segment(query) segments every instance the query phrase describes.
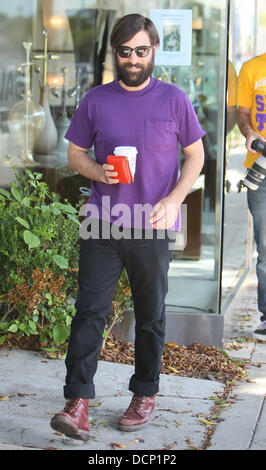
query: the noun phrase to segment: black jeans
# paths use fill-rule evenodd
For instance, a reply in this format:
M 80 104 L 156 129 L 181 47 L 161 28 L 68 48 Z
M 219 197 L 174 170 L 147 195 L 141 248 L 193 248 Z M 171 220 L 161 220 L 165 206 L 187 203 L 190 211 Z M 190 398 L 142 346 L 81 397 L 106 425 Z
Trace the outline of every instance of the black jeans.
M 76 314 L 72 322 L 67 354 L 65 363 L 67 370 L 64 398 L 95 398 L 94 376 L 97 369 L 98 357 L 102 342 L 102 337 L 107 318 L 111 312 L 114 291 L 124 266 L 127 271 L 130 283 L 134 305 L 136 324 L 135 355 L 135 372 L 130 380 L 129 388 L 134 394 L 149 396 L 155 394 L 159 388 L 159 376 L 161 368 L 161 359 L 164 345 L 165 327 L 165 298 L 168 288 L 168 270 L 172 252 L 169 248 L 169 238 L 167 232 L 163 231 L 164 237 L 159 239 L 155 237 L 159 232 L 153 231 L 153 239 L 145 239 L 145 232 L 141 232 L 141 239 L 133 239 L 131 230 L 130 238 L 115 239 L 112 236 L 108 239 L 97 238 L 97 239 L 80 240 L 79 294 L 76 304 Z
M 266 177 L 257 190 L 252 190 L 248 189 L 247 194 L 248 206 L 253 218 L 253 222 L 254 236 L 258 254 L 256 268 L 258 283 L 258 308 L 262 315 L 261 314 L 260 321 L 266 321 Z

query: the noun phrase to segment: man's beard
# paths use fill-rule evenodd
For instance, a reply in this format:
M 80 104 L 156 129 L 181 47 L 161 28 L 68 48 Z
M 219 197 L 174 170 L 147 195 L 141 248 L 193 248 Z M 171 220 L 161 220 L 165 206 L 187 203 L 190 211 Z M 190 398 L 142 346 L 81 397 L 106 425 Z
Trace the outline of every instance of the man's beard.
M 118 62 L 118 59 L 115 53 L 115 67 L 117 75 L 118 80 L 120 80 L 126 85 L 130 87 L 137 87 L 141 85 L 151 76 L 154 69 L 154 52 L 150 61 L 147 65 L 139 63 L 132 65 L 129 61 L 122 64 Z M 130 69 L 133 67 L 138 67 L 140 70 L 132 72 Z

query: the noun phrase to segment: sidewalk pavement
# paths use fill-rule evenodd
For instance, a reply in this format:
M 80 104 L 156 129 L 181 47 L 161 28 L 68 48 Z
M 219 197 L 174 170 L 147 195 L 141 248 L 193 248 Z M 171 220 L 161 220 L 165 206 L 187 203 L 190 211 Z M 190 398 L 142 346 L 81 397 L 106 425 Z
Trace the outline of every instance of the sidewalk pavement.
M 208 426 L 201 419 L 208 419 L 214 404 L 213 398 L 225 390 L 225 385 L 217 381 L 162 375 L 155 416 L 150 426 L 138 432 L 122 432 L 117 430 L 117 421 L 130 402 L 131 394 L 128 390 L 128 382 L 134 366 L 100 361 L 95 382 L 97 396 L 90 403 L 89 414 L 91 422 L 91 436 L 87 443 L 73 440 L 57 434 L 50 427 L 49 423 L 52 415 L 62 409 L 65 402 L 62 393 L 65 375 L 65 367 L 64 360 L 51 360 L 39 353 L 29 351 L 0 349 L 0 374 L 2 378 L 0 385 L 0 396 L 9 396 L 0 401 L 0 450 L 38 450 L 45 449 L 103 451 L 117 450 L 140 451 L 168 449 L 169 453 L 180 450 L 203 449 Z M 250 363 L 248 367 L 248 378 L 234 387 L 227 401 L 231 405 L 224 408 L 206 450 L 249 450 L 266 449 L 266 439 L 264 430 L 266 423 L 266 409 L 264 405 L 266 388 L 266 342 L 240 342 L 241 350 L 226 350 L 231 356 L 248 359 Z M 225 349 L 236 337 L 250 337 L 258 318 L 256 304 L 256 273 L 251 270 L 225 316 Z
M 266 342 L 252 339 L 252 333 L 259 323 L 259 316 L 257 306 L 257 279 L 255 269 L 252 269 L 249 273 L 224 317 L 224 340 L 225 350 L 229 353 L 230 357 L 240 358 L 248 361 L 247 371 L 248 375 L 246 379 L 235 386 L 227 400 L 228 402 L 232 401 L 232 406 L 226 408 L 222 415 L 223 421 L 218 424 L 212 437 L 210 450 L 266 450 L 266 437 L 265 433 L 266 421 L 266 406 L 265 402 L 266 392 Z M 241 349 L 235 351 L 226 349 L 231 344 L 238 338 L 244 341 L 241 345 Z
M 248 363 L 248 377 L 234 386 L 219 417 L 220 421 L 215 425 L 206 425 L 202 419 L 210 419 L 214 404 L 214 398 L 225 392 L 225 385 L 217 381 L 181 377 L 162 374 L 155 416 L 150 426 L 140 431 L 128 433 L 116 430 L 118 419 L 127 407 L 132 396 L 128 389 L 128 383 L 133 370 L 133 366 L 100 361 L 95 380 L 97 397 L 90 403 L 89 414 L 91 422 L 91 437 L 87 443 L 73 440 L 56 434 L 50 427 L 51 416 L 63 408 L 65 402 L 62 391 L 65 378 L 65 367 L 64 360 L 49 360 L 42 354 L 30 351 L 0 349 L 0 396 L 8 398 L 0 401 L 0 450 L 29 450 L 56 449 L 68 451 L 77 450 L 107 452 L 111 450 L 141 452 L 165 449 L 170 453 L 180 450 L 200 449 L 213 450 L 266 450 L 266 438 L 264 430 L 266 425 L 266 407 L 265 403 L 266 385 L 266 342 L 257 342 L 250 338 L 259 320 L 257 309 L 257 280 L 254 268 L 249 273 L 237 294 L 224 315 L 224 349 L 231 357 L 247 359 Z M 243 156 L 236 150 L 228 162 L 227 175 L 232 182 L 232 191 L 225 196 L 229 211 L 226 209 L 224 255 L 223 289 L 227 296 L 235 286 L 245 262 L 246 233 L 244 229 L 247 217 L 246 194 L 237 194 L 236 184 L 241 177 L 243 170 Z M 227 349 L 238 338 L 243 338 L 240 349 Z M 207 448 L 205 445 L 207 433 L 213 427 Z

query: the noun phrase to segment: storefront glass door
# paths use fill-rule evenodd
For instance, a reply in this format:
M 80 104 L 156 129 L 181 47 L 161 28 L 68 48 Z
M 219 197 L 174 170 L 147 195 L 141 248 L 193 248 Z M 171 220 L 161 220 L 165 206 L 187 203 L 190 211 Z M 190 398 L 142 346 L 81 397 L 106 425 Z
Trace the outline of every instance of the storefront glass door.
M 187 93 L 194 106 L 200 122 L 206 133 L 204 140 L 205 155 L 206 161 L 202 172 L 184 203 L 185 216 L 187 221 L 187 232 L 184 240 L 180 239 L 181 246 L 175 251 L 169 274 L 169 291 L 167 299 L 167 309 L 174 312 L 195 313 L 219 313 L 220 306 L 221 241 L 224 157 L 225 88 L 226 60 L 227 14 L 227 2 L 205 0 L 197 2 L 181 1 L 170 2 L 169 8 L 176 9 L 192 10 L 192 48 L 191 63 L 184 65 L 175 64 L 167 65 L 158 65 L 155 70 L 156 76 L 174 83 Z M 184 249 L 180 249 L 183 241 L 187 244 Z
M 24 84 L 24 75 L 17 69 L 25 60 L 24 42 L 31 42 L 35 65 L 31 70 L 33 99 L 39 100 L 38 68 L 42 74 L 44 45 L 45 37 L 43 31 L 48 30 L 48 50 L 50 57 L 47 66 L 47 82 L 51 90 L 49 100 L 53 119 L 57 124 L 58 140 L 56 151 L 47 156 L 39 155 L 36 159 L 51 180 L 51 184 L 67 175 L 66 148 L 63 132 L 69 121 L 56 120 L 63 115 L 69 120 L 83 96 L 91 87 L 110 81 L 114 78 L 112 55 L 109 44 L 110 32 L 116 18 L 129 13 L 140 13 L 153 19 L 159 29 L 161 44 L 154 71 L 155 77 L 178 86 L 187 93 L 197 113 L 200 122 L 206 133 L 204 140 L 206 161 L 202 172 L 184 203 L 182 210 L 186 230 L 179 234 L 169 272 L 169 290 L 167 298 L 167 310 L 178 313 L 220 313 L 220 293 L 224 150 L 225 93 L 227 49 L 227 0 L 201 0 L 194 2 L 186 0 L 150 0 L 144 1 L 115 0 L 41 0 L 22 2 L 13 0 L 1 4 L 0 11 L 1 68 L 0 73 L 2 77 L 0 95 L 1 127 L 0 143 L 1 186 L 8 186 L 12 176 L 10 168 L 20 159 L 21 149 L 10 137 L 7 122 L 8 110 L 18 99 Z

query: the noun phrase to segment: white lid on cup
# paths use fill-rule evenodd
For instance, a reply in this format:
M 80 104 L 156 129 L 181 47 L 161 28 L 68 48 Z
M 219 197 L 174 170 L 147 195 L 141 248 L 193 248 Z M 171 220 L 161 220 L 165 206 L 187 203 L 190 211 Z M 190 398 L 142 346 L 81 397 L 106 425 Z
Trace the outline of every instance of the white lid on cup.
M 132 156 L 136 156 L 138 152 L 137 153 L 137 148 L 132 146 L 117 146 L 119 147 L 115 147 L 114 151 L 114 155 L 119 156 L 128 156 L 128 155 Z

